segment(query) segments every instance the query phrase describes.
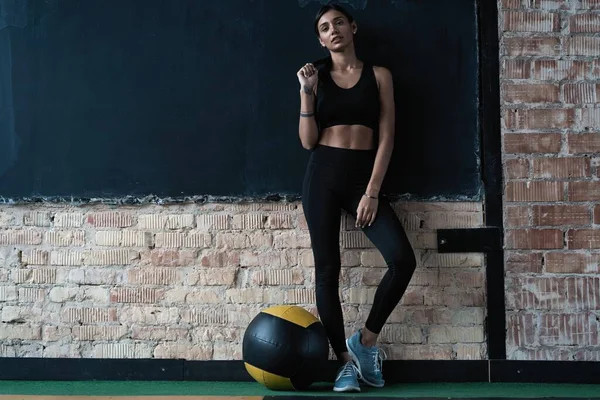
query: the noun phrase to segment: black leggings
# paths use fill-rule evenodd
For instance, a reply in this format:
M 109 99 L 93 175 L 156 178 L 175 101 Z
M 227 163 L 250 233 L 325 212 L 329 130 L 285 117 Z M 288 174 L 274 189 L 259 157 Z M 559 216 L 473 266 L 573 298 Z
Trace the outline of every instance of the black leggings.
M 315 264 L 316 304 L 319 316 L 325 328 L 333 350 L 339 360 L 341 352 L 346 352 L 344 323 L 339 294 L 339 276 L 341 268 L 340 249 L 340 235 L 341 209 L 356 217 L 356 211 L 370 179 L 375 158 L 375 150 L 354 150 L 318 145 L 312 152 L 307 167 L 303 184 L 302 201 L 310 235 Z M 404 229 L 388 201 L 380 195 L 376 218 L 372 225 L 363 227 L 363 232 L 382 254 L 388 268 L 375 294 L 373 304 L 365 325 L 372 332 L 379 333 L 390 315 L 401 299 L 411 279 L 416 266 L 415 255 Z

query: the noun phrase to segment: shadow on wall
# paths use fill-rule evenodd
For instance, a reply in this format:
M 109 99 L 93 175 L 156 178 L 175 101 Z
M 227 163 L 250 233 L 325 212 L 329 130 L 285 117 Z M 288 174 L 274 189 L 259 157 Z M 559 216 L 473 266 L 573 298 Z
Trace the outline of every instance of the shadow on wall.
M 427 128 L 423 126 L 429 123 L 425 120 L 413 117 L 427 109 L 431 109 L 436 106 L 431 100 L 435 94 L 426 92 L 427 85 L 420 85 L 418 80 L 401 79 L 404 75 L 409 76 L 402 61 L 407 58 L 402 48 L 386 39 L 391 34 L 379 28 L 375 29 L 369 26 L 361 25 L 360 30 L 356 37 L 355 42 L 358 58 L 374 65 L 384 67 L 394 72 L 395 121 L 395 144 L 394 151 L 388 171 L 411 171 L 412 179 L 418 179 L 421 185 L 427 185 L 422 181 L 427 180 L 428 171 L 416 171 L 411 167 L 414 159 L 425 159 L 428 153 L 427 144 L 423 135 L 417 133 Z M 395 175 L 394 180 L 402 179 L 403 173 Z

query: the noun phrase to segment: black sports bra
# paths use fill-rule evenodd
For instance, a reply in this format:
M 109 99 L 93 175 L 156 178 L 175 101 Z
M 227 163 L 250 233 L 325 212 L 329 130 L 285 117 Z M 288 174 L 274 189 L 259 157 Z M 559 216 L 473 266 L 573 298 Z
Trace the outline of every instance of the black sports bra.
M 364 63 L 360 78 L 354 86 L 348 89 L 341 88 L 334 81 L 327 67 L 319 69 L 319 76 L 316 100 L 315 115 L 319 131 L 335 125 L 363 125 L 373 129 L 376 133 L 379 124 L 380 112 L 380 105 L 379 90 L 374 71 L 371 65 Z

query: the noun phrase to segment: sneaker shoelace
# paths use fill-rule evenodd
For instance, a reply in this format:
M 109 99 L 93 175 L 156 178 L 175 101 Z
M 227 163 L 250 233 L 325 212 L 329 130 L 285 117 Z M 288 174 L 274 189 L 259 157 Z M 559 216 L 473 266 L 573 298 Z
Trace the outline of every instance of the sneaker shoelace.
M 378 373 L 382 371 L 382 364 L 385 359 L 387 359 L 387 355 L 384 350 L 379 348 L 375 348 L 373 351 L 373 355 L 375 367 L 375 372 Z
M 338 377 L 347 377 L 352 376 L 355 374 L 359 375 L 358 374 L 358 370 L 356 366 L 351 362 L 347 362 L 342 369 L 339 374 Z

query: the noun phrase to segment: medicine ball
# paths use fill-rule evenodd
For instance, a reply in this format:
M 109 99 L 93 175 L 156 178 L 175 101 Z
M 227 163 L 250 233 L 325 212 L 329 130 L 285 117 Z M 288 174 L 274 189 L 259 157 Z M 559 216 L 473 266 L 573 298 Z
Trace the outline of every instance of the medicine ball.
M 267 308 L 260 312 L 251 322 L 244 333 L 242 350 L 244 362 L 247 371 L 256 381 L 273 390 L 300 390 L 308 388 L 319 376 L 319 369 L 323 367 L 329 356 L 329 343 L 323 326 L 320 320 L 302 307 L 289 305 L 283 305 Z

